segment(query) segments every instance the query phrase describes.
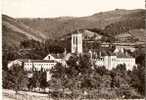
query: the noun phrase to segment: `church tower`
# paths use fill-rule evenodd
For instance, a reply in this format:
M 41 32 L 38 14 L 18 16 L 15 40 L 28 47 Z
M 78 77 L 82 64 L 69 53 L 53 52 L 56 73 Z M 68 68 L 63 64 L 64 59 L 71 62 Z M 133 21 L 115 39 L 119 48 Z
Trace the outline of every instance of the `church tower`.
M 71 39 L 71 52 L 74 53 L 82 53 L 83 52 L 82 47 L 83 49 L 82 44 L 82 33 L 81 33 L 77 31 L 77 32 L 72 34 Z

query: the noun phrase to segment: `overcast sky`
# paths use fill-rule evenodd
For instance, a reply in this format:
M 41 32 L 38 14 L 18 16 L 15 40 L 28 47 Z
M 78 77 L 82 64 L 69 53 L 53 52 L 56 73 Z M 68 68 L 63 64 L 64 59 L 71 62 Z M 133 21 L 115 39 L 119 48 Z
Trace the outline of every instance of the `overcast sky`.
M 117 9 L 144 9 L 145 5 L 145 4 L 144 0 L 2 0 L 2 13 L 5 14 L 6 14 L 12 17 L 51 17 L 68 16 L 75 16 L 79 17 L 82 16 L 86 16 L 94 14 L 94 13 Z

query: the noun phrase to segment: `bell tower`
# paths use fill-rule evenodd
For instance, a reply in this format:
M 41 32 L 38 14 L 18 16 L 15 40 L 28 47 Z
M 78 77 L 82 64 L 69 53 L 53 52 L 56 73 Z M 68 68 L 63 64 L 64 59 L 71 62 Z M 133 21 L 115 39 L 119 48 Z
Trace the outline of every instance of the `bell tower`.
M 81 33 L 77 31 L 77 32 L 72 34 L 71 39 L 71 52 L 74 53 L 82 53 L 83 50 L 81 49 L 83 48 L 82 45 L 82 33 Z

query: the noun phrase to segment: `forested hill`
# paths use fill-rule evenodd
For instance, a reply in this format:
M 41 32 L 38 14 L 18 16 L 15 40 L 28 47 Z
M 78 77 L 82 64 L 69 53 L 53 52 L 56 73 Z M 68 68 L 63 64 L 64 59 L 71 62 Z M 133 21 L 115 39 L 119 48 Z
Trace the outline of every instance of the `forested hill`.
M 62 35 L 73 31 L 78 29 L 95 28 L 104 29 L 105 27 L 108 32 L 109 30 L 113 33 L 115 31 L 117 33 L 125 31 L 127 31 L 130 29 L 144 28 L 144 20 L 145 10 L 140 9 L 134 10 L 129 10 L 117 9 L 115 10 L 106 12 L 102 12 L 95 14 L 91 16 L 85 17 L 68 17 L 50 18 L 38 18 L 30 19 L 26 18 L 22 19 L 19 19 L 20 21 L 36 30 L 38 30 L 42 32 L 44 34 L 49 37 L 53 37 L 55 38 Z M 121 30 L 121 27 L 125 27 L 123 28 Z
M 11 18 L 7 16 L 3 15 L 2 19 L 3 23 L 2 22 L 3 28 L 3 39 L 5 44 L 6 42 L 6 45 L 10 43 L 16 44 L 17 42 L 17 45 L 20 40 L 23 40 L 31 37 L 31 38 L 40 40 L 56 38 L 72 32 L 79 29 L 100 29 L 106 33 L 106 34 L 110 34 L 112 35 L 125 33 L 130 31 L 130 34 L 135 34 L 133 35 L 137 37 L 138 33 L 143 37 L 139 37 L 139 38 L 143 38 L 145 30 L 144 29 L 145 10 L 143 9 L 130 10 L 120 9 L 116 9 L 112 11 L 102 12 L 90 16 L 82 17 L 68 17 L 48 18 L 21 18 L 17 19 Z M 4 40 L 6 37 L 10 39 L 10 41 L 9 42 Z M 136 36 L 135 33 L 131 33 L 134 32 L 130 30 L 136 30 Z M 20 31 L 16 30 L 16 27 L 20 29 L 22 30 Z M 7 18 L 9 18 L 12 20 L 7 20 Z M 24 34 L 19 34 L 21 33 L 26 33 Z M 11 27 L 10 25 L 11 23 Z
M 12 46 L 18 46 L 20 42 L 21 41 L 29 39 L 38 40 L 36 41 L 41 41 L 43 40 L 45 36 L 40 32 L 26 25 L 21 22 L 18 22 L 18 20 L 5 15 L 2 15 L 2 34 L 3 38 L 2 36 L 3 47 Z

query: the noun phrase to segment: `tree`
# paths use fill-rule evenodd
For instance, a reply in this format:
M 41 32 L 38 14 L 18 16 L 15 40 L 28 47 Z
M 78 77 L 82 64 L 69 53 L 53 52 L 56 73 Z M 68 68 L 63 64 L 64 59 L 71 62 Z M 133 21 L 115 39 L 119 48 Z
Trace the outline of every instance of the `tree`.
M 50 74 L 52 74 L 52 77 L 58 78 L 56 79 L 63 78 L 65 75 L 65 69 L 64 65 L 63 67 L 61 63 L 57 63 L 50 71 Z
M 136 66 L 138 67 L 134 67 L 130 74 L 131 78 L 132 78 L 131 81 L 131 86 L 135 88 L 140 94 L 144 95 L 145 93 L 145 67 L 140 65 Z
M 27 88 L 28 80 L 26 70 L 25 72 L 23 67 L 16 64 L 12 66 L 9 71 L 10 79 L 9 80 L 11 83 L 13 88 L 15 89 L 16 93 L 20 90 L 24 89 L 22 88 Z
M 67 61 L 68 67 L 65 67 L 60 64 L 58 64 L 53 68 L 51 69 L 52 79 L 57 81 L 55 83 L 59 82 L 58 83 L 59 88 L 61 86 L 62 89 L 67 88 L 71 91 L 72 91 L 73 96 L 74 95 L 77 93 L 75 91 L 79 89 L 89 89 L 94 87 L 94 84 L 92 84 L 92 77 L 91 79 L 92 75 L 92 66 L 90 62 L 89 56 L 87 55 L 78 55 L 80 56 L 75 55 L 68 60 L 70 61 Z
M 137 77 L 138 73 L 137 75 L 137 69 L 138 68 L 134 67 L 134 74 L 133 71 L 129 71 L 129 69 L 127 72 L 125 65 L 121 64 L 119 65 L 115 68 L 113 68 L 110 72 L 111 78 L 112 76 L 111 86 L 114 90 L 115 88 L 116 93 L 118 97 L 131 98 L 135 97 L 136 98 L 139 96 L 137 91 L 135 91 L 135 87 L 138 87 L 140 83 L 139 78 Z
M 70 80 L 66 79 L 66 69 L 61 63 L 57 63 L 50 71 L 51 77 L 52 75 L 51 79 L 48 84 L 50 87 L 51 88 L 55 89 L 56 90 L 62 89 L 64 91 L 65 86 L 66 88 L 67 81 L 68 81 Z
M 100 66 L 102 67 L 95 66 L 95 72 L 99 73 L 101 76 L 106 75 L 104 74 L 108 74 L 108 70 L 104 67 L 106 66 Z
M 46 88 L 48 84 L 47 83 L 47 72 L 42 70 L 41 69 L 40 76 L 40 80 L 39 78 L 40 84 L 40 88 L 45 89 Z

